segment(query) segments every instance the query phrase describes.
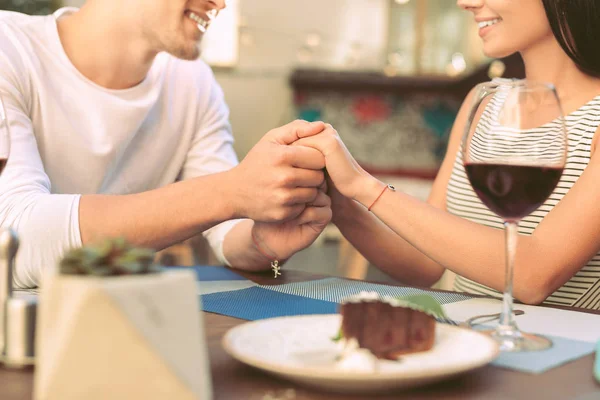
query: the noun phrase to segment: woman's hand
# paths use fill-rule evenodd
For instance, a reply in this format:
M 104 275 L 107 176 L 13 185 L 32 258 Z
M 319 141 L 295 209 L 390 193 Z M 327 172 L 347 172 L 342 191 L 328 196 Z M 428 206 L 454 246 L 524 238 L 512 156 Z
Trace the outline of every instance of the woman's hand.
M 293 143 L 293 146 L 304 146 L 313 148 L 318 150 L 325 156 L 326 169 L 329 176 L 337 189 L 343 195 L 359 202 L 367 206 L 375 199 L 379 190 L 385 185 L 365 171 L 356 161 L 352 156 L 339 136 L 337 132 L 331 125 L 327 124 L 325 129 L 321 133 L 315 134 L 300 132 L 299 135 L 300 139 Z

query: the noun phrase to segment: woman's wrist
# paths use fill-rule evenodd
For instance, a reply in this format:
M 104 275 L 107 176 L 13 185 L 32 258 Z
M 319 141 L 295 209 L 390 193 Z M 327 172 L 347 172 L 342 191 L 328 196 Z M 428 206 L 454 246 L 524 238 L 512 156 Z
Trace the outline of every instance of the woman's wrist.
M 352 199 L 344 196 L 340 194 L 337 196 L 331 196 L 332 202 L 331 206 L 332 212 L 332 222 L 337 225 L 344 222 L 348 220 L 352 220 L 356 214 L 358 209 L 361 207 L 359 203 Z
M 359 188 L 356 193 L 354 199 L 365 207 L 369 207 L 377 198 L 381 192 L 387 185 L 379 180 L 372 176 L 368 175 L 359 182 L 358 187 Z

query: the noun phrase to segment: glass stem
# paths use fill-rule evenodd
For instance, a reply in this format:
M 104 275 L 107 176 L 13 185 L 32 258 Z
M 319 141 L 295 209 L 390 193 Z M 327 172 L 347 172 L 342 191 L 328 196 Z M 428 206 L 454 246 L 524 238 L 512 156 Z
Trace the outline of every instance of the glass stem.
M 505 222 L 506 263 L 505 274 L 505 287 L 503 297 L 503 305 L 498 327 L 498 331 L 503 332 L 510 335 L 514 335 L 518 330 L 515 323 L 513 313 L 513 275 L 518 236 L 518 222 L 514 221 L 509 222 Z

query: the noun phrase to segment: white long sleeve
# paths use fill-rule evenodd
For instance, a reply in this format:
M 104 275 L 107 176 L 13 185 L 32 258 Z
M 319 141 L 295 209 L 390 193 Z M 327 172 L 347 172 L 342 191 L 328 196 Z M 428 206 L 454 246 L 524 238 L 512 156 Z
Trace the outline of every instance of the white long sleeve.
M 237 164 L 237 157 L 233 149 L 233 137 L 231 133 L 231 126 L 229 120 L 229 110 L 225 102 L 222 90 L 210 72 L 212 84 L 208 87 L 202 87 L 199 96 L 204 104 L 208 105 L 199 122 L 199 127 L 192 141 L 180 178 L 184 180 L 218 171 L 228 170 Z M 218 260 L 227 265 L 231 266 L 223 252 L 223 242 L 227 233 L 231 230 L 233 226 L 243 220 L 230 220 L 222 223 L 204 232 L 203 236 L 207 239 Z M 215 201 L 221 200 L 215 197 Z
M 30 16 L 0 11 L 0 93 L 5 103 L 12 141 L 11 152 L 7 165 L 0 179 L 0 226 L 13 228 L 19 233 L 21 244 L 16 261 L 15 282 L 18 287 L 32 287 L 37 285 L 43 270 L 54 267 L 66 249 L 82 245 L 79 224 L 79 198 L 86 194 L 127 194 L 144 192 L 184 179 L 229 169 L 237 164 L 224 97 L 208 66 L 201 61 L 185 62 L 162 53 L 157 57 L 146 79 L 136 87 L 124 90 L 110 90 L 94 84 L 78 72 L 64 52 L 57 32 L 55 16 Z M 208 230 L 205 234 L 217 256 L 225 263 L 222 245 L 225 236 L 236 221 L 229 221 Z
M 8 119 L 8 126 L 11 138 L 11 151 L 7 165 L 0 179 L 0 220 L 2 228 L 11 227 L 19 234 L 20 248 L 17 254 L 14 281 L 16 287 L 33 287 L 37 285 L 42 268 L 54 266 L 65 249 L 82 245 L 79 230 L 78 210 L 79 194 L 51 194 L 50 180 L 44 170 L 33 131 L 32 121 L 26 113 L 30 106 L 22 94 L 31 90 L 26 80 L 20 79 L 18 71 L 25 68 L 14 48 L 10 49 L 5 44 L 0 53 L 0 92 Z

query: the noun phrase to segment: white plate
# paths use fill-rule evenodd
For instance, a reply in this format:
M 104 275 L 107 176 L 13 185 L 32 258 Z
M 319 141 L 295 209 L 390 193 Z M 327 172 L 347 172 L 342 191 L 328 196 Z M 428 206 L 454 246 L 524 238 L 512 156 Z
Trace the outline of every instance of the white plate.
M 430 351 L 402 356 L 400 361 L 379 360 L 377 372 L 344 371 L 334 368 L 336 357 L 339 353 L 339 346 L 330 339 L 337 334 L 341 320 L 339 313 L 334 315 L 316 315 L 274 318 L 245 323 L 229 330 L 223 338 L 223 346 L 230 355 L 246 364 L 298 383 L 331 391 L 351 393 L 367 393 L 382 392 L 421 385 L 445 379 L 485 365 L 495 359 L 499 352 L 496 342 L 485 335 L 466 329 L 438 323 L 436 327 L 436 339 L 434 347 Z

